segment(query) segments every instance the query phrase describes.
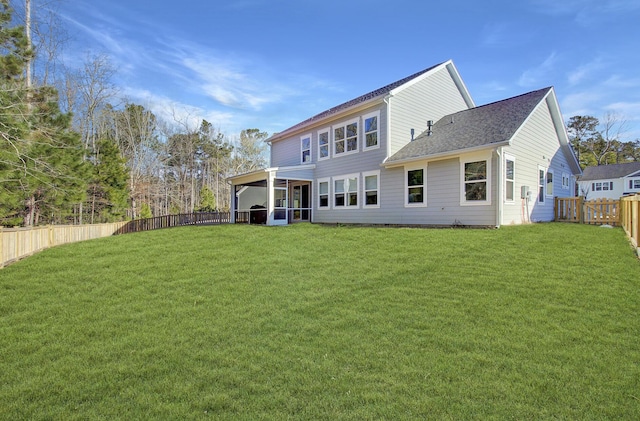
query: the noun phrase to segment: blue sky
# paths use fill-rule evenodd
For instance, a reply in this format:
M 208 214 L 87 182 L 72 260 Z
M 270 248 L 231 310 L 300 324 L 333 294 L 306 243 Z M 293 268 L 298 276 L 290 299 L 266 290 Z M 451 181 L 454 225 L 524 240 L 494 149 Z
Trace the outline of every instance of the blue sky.
M 231 137 L 244 128 L 258 128 L 273 134 L 329 108 L 448 59 L 453 59 L 477 106 L 554 85 L 565 120 L 574 115 L 593 115 L 601 119 L 607 111 L 616 113 L 628 123 L 624 141 L 640 138 L 640 1 L 636 0 L 428 0 L 208 0 L 179 2 L 164 0 L 67 0 L 59 9 L 72 40 L 64 52 L 68 66 L 79 65 L 88 54 L 107 54 L 118 71 L 115 81 L 121 94 L 168 119 L 173 114 L 193 120 L 206 119 Z

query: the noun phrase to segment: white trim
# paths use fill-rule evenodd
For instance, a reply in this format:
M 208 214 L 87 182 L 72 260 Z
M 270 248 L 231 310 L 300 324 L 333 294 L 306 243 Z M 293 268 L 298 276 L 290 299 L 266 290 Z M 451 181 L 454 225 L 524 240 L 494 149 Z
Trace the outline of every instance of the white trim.
M 381 134 L 380 125 L 380 111 L 378 110 L 373 112 L 366 114 L 362 116 L 362 150 L 367 151 L 381 148 L 380 147 L 380 132 Z M 376 145 L 372 146 L 366 146 L 367 139 L 366 124 L 366 120 L 375 117 L 376 119 L 376 128 L 375 132 L 377 137 Z M 373 133 L 373 131 L 370 132 Z
M 507 141 L 497 143 L 488 145 L 483 145 L 476 147 L 464 149 L 459 149 L 435 154 L 412 157 L 400 160 L 389 161 L 385 161 L 379 165 L 386 168 L 391 168 L 405 166 L 412 163 L 428 161 L 434 161 L 460 157 L 460 155 L 464 155 L 472 153 L 480 153 L 489 150 L 490 154 L 495 148 L 502 146 L 509 146 L 509 142 Z
M 425 163 L 419 166 L 404 166 L 404 208 L 423 207 L 427 207 L 427 164 Z M 410 203 L 409 198 L 408 171 L 415 171 L 418 170 L 423 170 L 423 176 L 422 185 L 416 185 L 416 187 L 422 187 L 422 202 L 416 202 Z
M 553 197 L 554 195 L 555 178 L 555 174 L 553 169 L 547 169 L 546 175 L 545 178 L 545 193 L 547 197 Z M 551 190 L 550 192 L 548 188 L 549 186 L 549 174 L 551 174 Z
M 504 176 L 502 181 L 503 183 L 504 199 L 504 203 L 511 204 L 515 204 L 516 194 L 516 175 L 515 177 L 516 171 L 516 159 L 514 156 L 504 153 Z M 509 180 L 507 178 L 508 170 L 507 165 L 507 161 L 513 161 L 513 179 Z M 507 184 L 508 181 L 511 181 L 513 184 L 512 199 L 508 199 L 508 195 Z
M 300 161 L 301 165 L 303 165 L 308 164 L 313 162 L 312 149 L 312 137 L 311 133 L 310 133 L 300 136 Z M 308 161 L 304 161 L 303 156 L 303 154 L 307 149 L 309 153 L 309 157 Z M 303 148 L 303 141 L 308 138 L 308 149 Z
M 380 191 L 380 170 L 372 171 L 362 172 L 362 207 L 365 208 L 380 208 L 380 198 L 381 200 Z M 366 195 L 367 191 L 372 191 L 374 189 L 367 190 L 366 185 L 366 178 L 372 176 L 376 176 L 376 183 L 377 183 L 375 191 L 377 192 L 377 203 L 374 205 L 368 205 L 366 202 Z
M 540 165 L 537 166 L 536 185 L 537 186 L 536 193 L 537 197 L 535 202 L 540 205 L 544 206 L 546 202 L 546 196 L 547 196 L 546 192 L 547 176 L 546 177 L 547 172 L 547 168 Z M 540 175 L 541 171 L 543 174 L 543 181 L 540 180 Z M 542 195 L 540 189 L 542 188 Z M 540 200 L 542 197 L 542 201 Z M 542 186 L 541 184 L 542 181 Z
M 326 127 L 317 131 L 317 141 L 318 157 L 317 159 L 318 161 L 330 159 L 331 155 L 332 144 L 331 139 L 331 127 Z M 320 135 L 324 133 L 327 133 L 327 142 L 326 146 L 327 150 L 327 156 L 325 157 L 321 157 L 320 152 L 321 148 L 320 141 Z
M 332 197 L 331 193 L 332 191 L 331 186 L 332 182 L 330 176 L 325 178 L 321 178 L 317 179 L 317 196 L 316 209 L 322 211 L 331 209 Z M 327 206 L 321 207 L 320 204 L 320 184 L 327 182 Z
M 360 198 L 360 173 L 352 173 L 354 174 L 349 174 L 332 177 L 332 198 L 331 209 L 356 209 L 360 208 L 361 199 Z M 343 181 L 343 187 L 344 191 L 342 192 L 345 196 L 344 197 L 344 205 L 338 206 L 335 203 L 335 198 L 336 194 L 335 183 L 341 180 Z M 356 205 L 349 205 L 349 194 L 354 192 L 356 193 Z M 349 180 L 356 178 L 356 187 L 355 191 L 349 191 Z
M 341 157 L 347 155 L 358 153 L 360 148 L 359 145 L 360 134 L 360 130 L 361 126 L 359 116 L 351 119 L 343 121 L 343 122 L 332 126 L 332 136 L 331 134 L 332 141 L 331 143 L 332 147 L 331 156 L 334 158 Z M 347 151 L 347 126 L 355 123 L 357 125 L 356 130 L 357 130 L 356 137 L 356 150 Z M 336 153 L 335 144 L 336 146 L 335 130 L 343 127 L 344 131 L 344 139 L 341 141 L 344 141 L 344 151 L 340 153 Z
M 460 188 L 460 206 L 486 206 L 491 205 L 492 193 L 492 170 L 491 166 L 492 160 L 492 153 L 487 154 L 467 155 L 460 157 L 460 178 L 459 182 Z M 474 182 L 483 182 L 482 180 L 478 180 L 467 182 L 465 179 L 465 165 L 469 163 L 480 162 L 485 160 L 486 166 L 486 177 L 484 181 L 486 184 L 486 196 L 485 200 L 476 200 L 470 201 L 466 200 L 466 193 L 465 186 Z

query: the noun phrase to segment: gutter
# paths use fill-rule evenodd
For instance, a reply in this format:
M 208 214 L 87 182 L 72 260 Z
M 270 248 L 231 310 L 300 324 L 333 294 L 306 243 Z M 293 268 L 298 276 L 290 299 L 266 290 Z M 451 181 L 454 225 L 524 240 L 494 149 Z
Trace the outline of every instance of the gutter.
M 511 141 L 507 140 L 501 142 L 469 148 L 461 149 L 433 154 L 407 158 L 399 160 L 390 161 L 385 161 L 380 165 L 386 168 L 391 168 L 403 166 L 410 163 L 425 161 L 432 161 L 445 159 L 460 156 L 460 155 L 500 147 L 509 146 Z

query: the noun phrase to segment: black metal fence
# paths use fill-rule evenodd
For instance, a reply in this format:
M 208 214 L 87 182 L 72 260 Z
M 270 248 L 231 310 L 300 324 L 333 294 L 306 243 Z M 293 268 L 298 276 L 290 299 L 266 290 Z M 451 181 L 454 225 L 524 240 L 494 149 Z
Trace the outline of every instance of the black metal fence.
M 124 226 L 117 230 L 114 234 L 122 234 L 138 232 L 166 228 L 193 225 L 217 225 L 231 222 L 230 212 L 196 212 L 198 213 L 168 215 L 155 217 L 151 218 L 135 220 L 127 222 Z

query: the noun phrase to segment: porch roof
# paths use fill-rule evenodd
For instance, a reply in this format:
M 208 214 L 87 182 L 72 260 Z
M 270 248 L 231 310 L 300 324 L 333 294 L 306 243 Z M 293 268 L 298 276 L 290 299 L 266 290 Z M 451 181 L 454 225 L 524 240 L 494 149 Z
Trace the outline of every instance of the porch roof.
M 265 181 L 271 177 L 275 178 L 291 180 L 297 180 L 312 181 L 314 177 L 315 164 L 307 164 L 303 165 L 284 167 L 272 167 L 234 176 L 227 178 L 231 181 L 232 185 L 246 185 L 256 183 L 261 181 Z

